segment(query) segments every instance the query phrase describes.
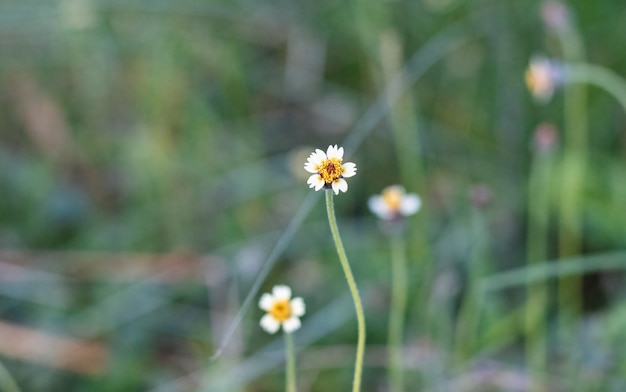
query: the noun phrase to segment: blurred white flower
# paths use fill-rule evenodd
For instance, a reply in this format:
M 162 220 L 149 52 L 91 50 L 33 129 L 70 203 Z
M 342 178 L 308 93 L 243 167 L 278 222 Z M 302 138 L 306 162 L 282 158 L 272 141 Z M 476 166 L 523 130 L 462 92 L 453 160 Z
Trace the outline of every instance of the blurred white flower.
M 569 8 L 562 2 L 558 0 L 548 0 L 543 3 L 541 7 L 541 16 L 546 26 L 558 32 L 559 31 L 565 32 L 571 28 L 572 18 Z
M 415 214 L 421 207 L 421 200 L 417 194 L 411 193 L 407 194 L 404 187 L 398 185 L 395 185 L 384 188 L 381 194 L 370 197 L 368 201 L 368 206 L 372 212 L 382 219 L 389 220 L 397 219 Z
M 543 56 L 532 56 L 525 74 L 525 81 L 529 90 L 538 101 L 543 102 L 547 102 L 552 96 L 556 88 L 563 83 L 563 69 L 558 63 Z
M 346 192 L 348 185 L 344 178 L 351 177 L 356 174 L 356 164 L 351 162 L 343 163 L 343 157 L 344 151 L 343 147 L 338 148 L 337 145 L 331 146 L 325 152 L 317 148 L 308 158 L 304 166 L 305 170 L 312 174 L 307 181 L 310 188 L 314 188 L 317 191 L 323 188 L 328 189 L 332 189 L 335 194 L 339 194 L 339 191 Z
M 552 151 L 557 147 L 559 137 L 558 132 L 556 128 L 553 124 L 549 123 L 542 123 L 537 126 L 533 138 L 533 148 L 537 151 L 543 153 L 547 153 Z
M 282 285 L 277 285 L 273 287 L 271 294 L 266 293 L 261 296 L 259 303 L 259 307 L 268 313 L 261 318 L 260 323 L 261 327 L 268 333 L 273 334 L 277 332 L 281 325 L 286 333 L 290 333 L 295 331 L 301 327 L 300 317 L 305 314 L 305 305 L 303 299 L 298 297 L 291 299 L 292 292 L 288 286 Z

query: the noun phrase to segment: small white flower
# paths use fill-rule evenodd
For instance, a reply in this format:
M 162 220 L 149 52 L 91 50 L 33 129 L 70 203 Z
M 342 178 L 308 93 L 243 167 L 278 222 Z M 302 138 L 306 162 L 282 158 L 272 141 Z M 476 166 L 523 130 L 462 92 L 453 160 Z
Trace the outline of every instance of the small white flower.
M 407 194 L 403 186 L 398 185 L 395 185 L 384 188 L 381 194 L 370 197 L 368 201 L 368 206 L 372 212 L 382 219 L 389 220 L 397 219 L 415 214 L 421 207 L 421 200 L 417 194 Z
M 305 314 L 305 305 L 303 299 L 298 297 L 291 299 L 292 292 L 288 286 L 282 285 L 275 285 L 272 290 L 272 294 L 266 293 L 261 296 L 258 307 L 267 312 L 260 320 L 261 327 L 268 333 L 273 334 L 277 332 L 281 325 L 286 333 L 290 333 L 295 331 L 301 327 L 300 317 Z
M 571 28 L 572 20 L 571 12 L 563 2 L 556 0 L 550 0 L 544 2 L 541 7 L 541 16 L 546 26 L 558 32 L 565 32 Z
M 525 81 L 529 90 L 538 101 L 543 102 L 547 102 L 552 96 L 556 88 L 563 83 L 563 70 L 559 63 L 542 56 L 533 56 L 525 73 Z
M 312 174 L 307 181 L 310 188 L 314 188 L 317 191 L 323 188 L 328 189 L 332 189 L 335 194 L 339 194 L 339 191 L 346 192 L 348 188 L 348 185 L 344 178 L 353 177 L 356 173 L 356 164 L 351 162 L 343 163 L 343 157 L 344 151 L 343 147 L 338 148 L 337 145 L 331 146 L 325 152 L 317 148 L 308 158 L 304 166 L 305 170 Z

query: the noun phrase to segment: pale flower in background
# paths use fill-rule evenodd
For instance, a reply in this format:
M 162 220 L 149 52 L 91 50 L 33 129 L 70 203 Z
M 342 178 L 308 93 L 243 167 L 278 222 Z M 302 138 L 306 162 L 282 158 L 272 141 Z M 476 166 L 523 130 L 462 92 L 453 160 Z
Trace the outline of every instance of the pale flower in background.
M 558 132 L 556 128 L 553 124 L 547 123 L 542 123 L 537 126 L 533 138 L 533 149 L 541 153 L 548 153 L 554 151 L 558 143 Z
M 332 189 L 335 194 L 339 194 L 339 191 L 346 192 L 348 188 L 348 185 L 344 178 L 353 177 L 356 173 L 356 164 L 351 162 L 343 163 L 343 157 L 344 151 L 343 147 L 338 148 L 337 145 L 331 146 L 325 152 L 317 148 L 308 158 L 304 166 L 305 170 L 312 174 L 307 181 L 310 188 L 314 188 L 317 191 L 323 188 L 328 189 Z
M 546 26 L 558 32 L 564 32 L 570 29 L 572 20 L 570 11 L 566 5 L 562 1 L 556 0 L 550 0 L 544 2 L 541 7 L 541 16 Z
M 525 81 L 529 90 L 538 101 L 543 102 L 550 100 L 556 88 L 563 83 L 563 72 L 562 68 L 558 63 L 543 56 L 536 56 L 538 55 L 532 57 L 526 70 L 525 75 Z
M 300 317 L 305 314 L 305 305 L 303 299 L 298 297 L 291 299 L 292 293 L 290 287 L 283 285 L 277 285 L 273 287 L 271 294 L 266 293 L 261 296 L 259 303 L 259 307 L 268 313 L 261 318 L 260 323 L 261 327 L 268 333 L 273 334 L 277 332 L 281 325 L 286 333 L 290 333 L 295 331 L 300 328 L 301 324 Z
M 382 219 L 389 220 L 397 219 L 415 214 L 421 207 L 421 200 L 417 194 L 410 193 L 406 193 L 405 188 L 399 185 L 395 185 L 384 188 L 381 194 L 370 197 L 368 201 L 368 206 L 372 212 Z

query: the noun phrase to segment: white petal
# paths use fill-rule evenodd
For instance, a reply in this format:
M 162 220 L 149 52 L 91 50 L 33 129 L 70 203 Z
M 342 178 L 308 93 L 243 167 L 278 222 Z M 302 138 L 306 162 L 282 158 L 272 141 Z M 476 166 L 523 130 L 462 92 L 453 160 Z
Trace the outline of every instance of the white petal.
M 377 195 L 369 198 L 368 202 L 368 206 L 372 212 L 380 218 L 385 219 L 391 219 L 391 212 L 387 204 L 384 200 L 382 196 Z
M 300 328 L 301 324 L 300 319 L 296 317 L 292 317 L 287 320 L 283 322 L 283 329 L 286 333 L 290 333 L 295 331 Z
M 328 159 L 335 158 L 342 159 L 343 157 L 344 151 L 343 147 L 338 148 L 337 145 L 333 145 L 335 146 L 329 146 L 327 150 L 327 155 Z
M 408 194 L 403 197 L 400 206 L 400 212 L 402 215 L 407 216 L 414 214 L 421 208 L 421 200 L 418 195 L 414 194 Z
M 311 163 L 319 164 L 323 161 L 327 159 L 327 156 L 325 152 L 320 149 L 316 149 L 315 152 L 311 153 L 308 159 L 308 161 L 313 162 Z
M 276 285 L 275 287 L 274 285 L 272 292 L 275 300 L 289 300 L 291 297 L 291 290 L 288 286 L 284 285 Z
M 315 173 L 319 172 L 315 169 L 317 166 L 317 165 L 311 162 L 306 162 L 304 166 L 304 169 L 310 173 Z
M 265 314 L 261 319 L 260 322 L 260 326 L 267 332 L 271 334 L 273 334 L 277 332 L 280 326 L 280 323 L 273 317 L 269 314 Z
M 344 171 L 342 174 L 342 176 L 347 178 L 350 177 L 354 176 L 356 173 L 357 167 L 356 169 L 356 164 L 352 162 L 347 162 L 342 164 Z
M 348 184 L 347 183 L 344 179 L 341 178 L 336 180 L 332 182 L 332 188 L 336 195 L 338 195 L 339 191 L 346 192 L 348 188 Z
M 300 317 L 304 315 L 305 313 L 305 305 L 303 299 L 299 297 L 296 297 L 290 301 L 291 308 L 292 314 L 293 316 Z
M 329 159 L 334 157 L 336 150 L 336 146 L 330 145 L 329 146 L 327 149 L 326 154 L 328 158 Z
M 326 155 L 322 150 L 318 149 L 315 152 L 311 153 L 309 157 L 308 156 L 307 161 L 305 164 L 305 169 L 308 167 L 313 168 L 320 165 L 325 159 L 326 161 Z
M 322 178 L 319 174 L 312 174 L 314 175 L 310 176 L 306 183 L 308 183 L 310 188 L 314 188 L 314 186 L 316 191 L 317 191 L 322 188 L 325 184 L 324 180 Z
M 272 295 L 267 293 L 266 293 L 261 296 L 259 303 L 259 307 L 264 310 L 267 311 L 272 307 L 275 301 Z

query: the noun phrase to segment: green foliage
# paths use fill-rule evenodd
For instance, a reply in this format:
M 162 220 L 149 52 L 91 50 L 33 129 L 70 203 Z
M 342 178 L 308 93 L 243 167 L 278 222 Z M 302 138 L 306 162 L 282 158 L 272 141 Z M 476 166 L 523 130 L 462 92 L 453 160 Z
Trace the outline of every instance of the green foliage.
M 347 157 L 359 166 L 347 192 L 334 198 L 339 227 L 363 299 L 368 328 L 363 391 L 378 390 L 387 386 L 384 358 L 389 299 L 389 244 L 367 207 L 368 197 L 390 184 L 401 183 L 424 199 L 422 211 L 407 221 L 409 292 L 404 339 L 409 390 L 524 390 L 520 385 L 498 385 L 496 375 L 515 375 L 520 383 L 544 383 L 548 390 L 620 391 L 626 383 L 623 288 L 626 236 L 623 211 L 626 204 L 624 110 L 607 92 L 591 87 L 586 90 L 587 136 L 585 156 L 571 155 L 563 90 L 544 106 L 535 102 L 524 86 L 524 71 L 535 52 L 562 59 L 560 39 L 541 23 L 539 2 L 464 1 L 460 0 L 265 2 L 107 0 L 5 1 L 0 4 L 0 248 L 0 299 L 1 319 L 57 335 L 98 341 L 109 351 L 105 366 L 97 375 L 51 368 L 36 359 L 16 359 L 1 350 L 2 362 L 23 391 L 273 391 L 282 389 L 282 339 L 265 335 L 258 326 L 256 295 L 221 358 L 211 360 L 265 263 L 276 261 L 261 286 L 287 282 L 308 304 L 302 330 L 295 334 L 300 389 L 315 391 L 347 390 L 351 380 L 356 327 L 320 198 L 289 231 L 289 242 L 270 253 L 309 196 L 303 164 L 309 151 L 346 141 Z M 574 0 L 568 3 L 586 51 L 586 60 L 626 76 L 626 27 L 622 2 Z M 535 128 L 542 122 L 554 123 L 560 137 L 549 165 L 551 183 L 537 206 L 529 189 L 539 153 L 531 147 Z M 562 233 L 562 174 L 572 167 L 586 168 L 571 204 L 579 234 Z M 564 275 L 580 277 L 580 287 L 571 294 L 581 307 L 564 327 L 557 287 Z M 536 370 L 527 358 L 530 337 L 545 349 L 547 367 Z M 544 282 L 548 300 L 527 301 L 525 288 Z M 558 244 L 572 234 L 581 254 L 566 256 Z M 529 301 L 543 323 L 523 323 Z M 547 212 L 539 221 L 529 216 L 534 209 Z

